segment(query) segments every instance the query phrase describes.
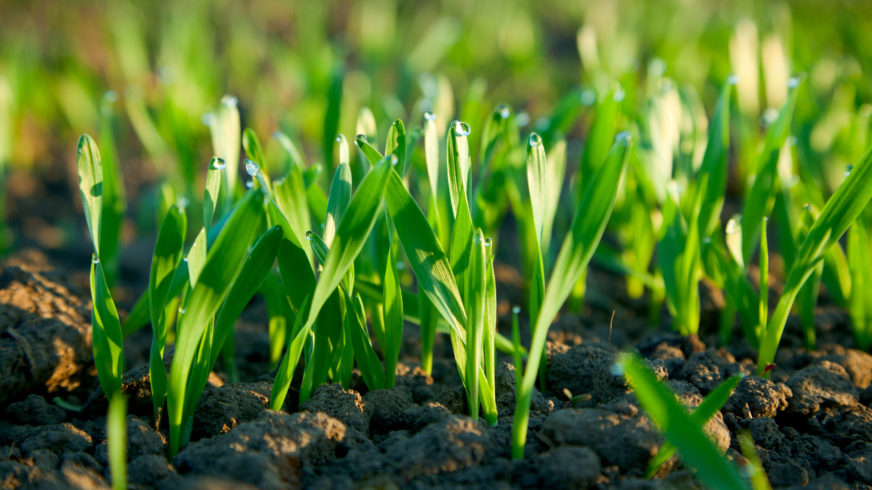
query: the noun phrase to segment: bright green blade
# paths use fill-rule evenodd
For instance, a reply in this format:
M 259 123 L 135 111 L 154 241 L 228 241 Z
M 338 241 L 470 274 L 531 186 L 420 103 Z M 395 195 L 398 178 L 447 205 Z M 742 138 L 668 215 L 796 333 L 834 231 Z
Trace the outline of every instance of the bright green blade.
M 249 191 L 232 212 L 208 253 L 204 264 L 195 284 L 185 299 L 179 315 L 176 346 L 169 378 L 168 405 L 170 428 L 170 455 L 176 455 L 183 441 L 183 425 L 194 409 L 186 401 L 198 399 L 203 386 L 191 382 L 199 373 L 195 371 L 195 363 L 205 364 L 209 357 L 210 339 L 203 337 L 211 331 L 210 325 L 241 269 L 243 261 L 256 234 L 261 228 L 263 217 L 263 194 L 259 191 Z
M 678 450 L 685 464 L 696 470 L 697 474 L 704 483 L 714 489 L 748 489 L 747 485 L 739 475 L 738 470 L 730 464 L 705 434 L 699 421 L 685 411 L 668 388 L 657 380 L 654 374 L 638 359 L 632 355 L 622 354 L 618 359 L 617 363 L 624 371 L 627 378 L 634 388 L 635 397 L 648 415 Z
M 92 339 L 94 359 L 101 388 L 105 395 L 110 397 L 121 390 L 122 379 L 124 370 L 123 341 L 121 327 L 117 311 L 106 281 L 102 266 L 96 254 L 92 260 L 90 275 L 90 285 L 93 306 L 92 317 Z
M 184 211 L 177 206 L 173 206 L 164 218 L 160 226 L 151 264 L 147 296 L 152 328 L 152 340 L 149 364 L 149 379 L 152 392 L 152 398 L 156 419 L 164 404 L 167 388 L 167 374 L 163 359 L 167 328 L 167 321 L 164 314 L 169 296 L 172 280 L 183 256 L 187 220 Z
M 106 421 L 107 444 L 111 481 L 113 490 L 123 490 L 127 488 L 127 399 L 120 391 L 111 396 Z
M 80 192 L 85 216 L 90 234 L 98 257 L 100 256 L 101 217 L 103 206 L 103 172 L 100 154 L 95 142 L 89 135 L 85 134 L 78 139 L 77 162 Z
M 850 171 L 843 182 L 829 199 L 800 246 L 797 256 L 787 276 L 781 296 L 764 334 L 758 359 L 758 375 L 768 374 L 767 366 L 773 362 L 793 303 L 801 287 L 812 274 L 828 249 L 837 242 L 866 207 L 872 197 L 872 149 L 870 149 Z

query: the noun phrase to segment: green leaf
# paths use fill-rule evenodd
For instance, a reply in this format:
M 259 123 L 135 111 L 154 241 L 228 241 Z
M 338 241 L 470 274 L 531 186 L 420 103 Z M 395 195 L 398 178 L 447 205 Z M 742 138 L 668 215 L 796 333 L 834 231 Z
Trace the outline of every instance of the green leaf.
M 184 260 L 187 264 L 190 284 L 192 288 L 195 287 L 207 257 L 207 236 L 205 228 L 201 228 L 199 233 L 195 238 L 187 255 Z
M 214 213 L 217 208 L 223 179 L 222 178 L 225 172 L 226 162 L 219 157 L 213 157 L 210 162 L 207 170 L 203 204 L 203 226 L 208 231 L 212 224 Z
M 89 135 L 85 134 L 78 139 L 77 161 L 79 184 L 84 213 L 97 256 L 100 257 L 101 216 L 103 207 L 103 173 L 100 154 L 96 144 Z
M 705 184 L 699 188 L 705 191 L 697 198 L 701 200 L 701 206 L 699 214 L 699 230 L 702 237 L 710 236 L 720 223 L 720 215 L 725 195 L 728 173 L 727 162 L 729 150 L 730 98 L 733 84 L 729 80 L 721 90 L 721 94 L 714 114 L 711 121 L 708 136 L 708 140 L 698 176 L 707 180 Z
M 729 399 L 733 391 L 745 375 L 738 374 L 730 377 L 720 384 L 706 396 L 697 408 L 691 413 L 691 417 L 694 421 L 699 429 L 703 430 L 708 421 L 717 414 Z M 671 458 L 676 451 L 676 447 L 669 442 L 666 442 L 650 462 L 647 470 L 646 477 L 651 478 L 661 466 Z
M 543 231 L 545 224 L 548 204 L 549 180 L 545 150 L 540 136 L 535 133 L 531 133 L 527 147 L 527 161 L 526 165 L 528 186 L 529 190 L 533 221 L 538 242 L 541 248 L 543 241 Z
M 225 195 L 225 202 L 229 205 L 237 195 L 236 186 L 238 178 L 241 140 L 241 130 L 239 113 L 237 105 L 237 100 L 234 96 L 225 95 L 221 100 L 219 109 L 213 116 L 209 125 L 212 139 L 212 144 L 214 155 L 225 160 L 227 167 L 227 186 L 229 190 Z
M 853 168 L 843 182 L 829 199 L 803 241 L 785 281 L 783 291 L 765 331 L 758 359 L 758 375 L 768 374 L 766 367 L 773 362 L 793 303 L 801 287 L 816 269 L 828 249 L 837 242 L 866 207 L 872 197 L 872 149 L 870 149 Z
M 327 209 L 327 217 L 324 228 L 324 241 L 328 247 L 331 244 L 336 232 L 336 227 L 343 217 L 351 199 L 352 191 L 352 180 L 351 171 L 348 163 L 340 162 L 335 173 L 332 181 L 328 198 Z
M 592 179 L 577 209 L 571 228 L 562 245 L 550 279 L 546 287 L 542 306 L 535 320 L 534 335 L 529 351 L 528 361 L 516 401 L 515 420 L 513 426 L 513 458 L 523 457 L 523 447 L 525 443 L 530 405 L 532 401 L 532 393 L 543 352 L 549 326 L 584 271 L 600 240 L 615 204 L 619 182 L 626 166 L 630 135 L 621 134 L 617 139 L 606 159 Z
M 457 215 L 462 196 L 468 199 L 469 179 L 471 167 L 471 161 L 467 137 L 471 130 L 466 122 L 454 121 L 450 126 L 447 141 L 447 158 L 449 193 L 453 214 Z
M 404 313 L 402 289 L 396 263 L 394 262 L 392 250 L 389 250 L 384 274 L 383 287 L 383 300 L 385 332 L 385 347 L 384 351 L 385 373 L 385 388 L 394 386 L 396 368 L 402 346 L 404 322 Z M 392 225 L 390 233 L 391 239 L 394 232 Z
M 392 172 L 388 181 L 385 196 L 385 202 L 395 226 L 399 238 L 418 283 L 419 295 L 422 291 L 453 330 L 461 330 L 466 322 L 466 316 L 448 258 L 430 226 L 425 216 L 405 187 L 399 174 Z
M 750 263 L 753 251 L 756 246 L 763 217 L 770 214 L 774 203 L 778 160 L 788 136 L 798 93 L 797 87 L 793 87 L 788 94 L 788 98 L 777 119 L 767 130 L 763 148 L 756 167 L 754 180 L 744 202 L 742 216 L 742 252 L 744 263 Z
M 170 454 L 175 455 L 183 442 L 183 424 L 187 425 L 195 404 L 204 386 L 208 369 L 203 372 L 210 357 L 211 340 L 210 336 L 212 320 L 231 288 L 242 267 L 243 261 L 256 234 L 260 230 L 263 217 L 262 192 L 257 190 L 246 193 L 229 217 L 208 253 L 198 278 L 183 303 L 178 320 L 177 339 L 169 380 L 168 408 L 170 427 Z M 187 265 L 191 266 L 190 253 Z
M 397 164 L 400 171 L 401 175 L 405 175 L 407 168 L 407 163 L 406 148 L 407 144 L 405 127 L 401 119 L 397 119 L 391 126 L 388 133 L 385 149 L 385 155 L 394 155 L 397 159 Z
M 215 363 L 221 348 L 227 339 L 231 339 L 234 327 L 236 321 L 255 294 L 260 288 L 272 269 L 282 236 L 281 227 L 274 226 L 261 235 L 254 244 L 244 261 L 242 267 L 217 315 L 215 323 L 214 347 L 211 352 L 210 369 Z
M 103 97 L 100 106 L 100 147 L 102 147 L 102 160 L 100 164 L 103 174 L 103 204 L 101 222 L 100 250 L 103 252 L 101 257 L 107 277 L 107 281 L 111 289 L 115 282 L 118 275 L 118 256 L 121 234 L 122 223 L 126 209 L 125 193 L 115 145 L 114 128 L 115 118 L 112 106 L 112 98 L 108 92 Z
M 335 67 L 331 76 L 327 96 L 327 105 L 326 112 L 323 119 L 323 154 L 324 162 L 331 162 L 333 159 L 333 152 L 340 121 L 341 104 L 343 93 L 344 70 L 341 65 Z
M 284 402 L 302 346 L 303 341 L 308 335 L 315 322 L 322 307 L 352 265 L 368 237 L 375 223 L 385 190 L 385 186 L 392 169 L 390 159 L 385 157 L 362 180 L 352 198 L 347 211 L 339 224 L 322 271 L 314 290 L 305 323 L 294 336 L 275 380 L 271 402 L 273 409 L 280 409 Z
M 365 311 L 361 297 L 358 293 L 354 298 L 348 298 L 352 311 L 348 313 L 352 316 L 351 321 L 346 323 L 349 328 L 349 335 L 351 339 L 355 356 L 365 383 L 370 390 L 381 389 L 385 387 L 385 378 L 381 362 L 372 347 L 372 343 L 367 330 Z
M 724 489 L 746 489 L 747 485 L 739 475 L 737 469 L 730 464 L 705 434 L 699 421 L 685 411 L 675 398 L 674 394 L 663 384 L 658 381 L 654 375 L 642 362 L 632 355 L 622 354 L 616 363 L 623 368 L 628 381 L 632 384 L 636 398 L 648 415 L 677 449 L 688 466 L 694 468 L 702 481 L 713 488 Z
M 151 263 L 147 296 L 153 334 L 149 362 L 149 378 L 156 420 L 164 405 L 167 389 L 167 374 L 163 359 L 167 330 L 167 320 L 164 314 L 170 295 L 172 280 L 179 265 L 183 254 L 187 223 L 186 214 L 177 206 L 172 206 L 161 223 Z
M 90 275 L 90 285 L 93 306 L 92 317 L 92 340 L 94 359 L 98 377 L 102 390 L 106 396 L 110 397 L 121 390 L 122 380 L 124 370 L 123 341 L 121 327 L 117 311 L 106 281 L 102 266 L 96 254 L 92 260 Z

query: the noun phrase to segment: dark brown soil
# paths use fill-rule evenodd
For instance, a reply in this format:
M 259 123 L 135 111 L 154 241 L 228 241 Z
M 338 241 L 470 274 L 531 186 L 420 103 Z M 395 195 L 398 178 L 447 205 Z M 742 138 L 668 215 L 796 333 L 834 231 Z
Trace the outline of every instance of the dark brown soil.
M 612 365 L 620 348 L 636 349 L 688 407 L 697 406 L 708 392 L 733 373 L 747 374 L 725 406 L 705 428 L 728 457 L 741 462 L 736 434 L 748 430 L 774 487 L 869 488 L 872 476 L 872 355 L 849 348 L 844 315 L 830 311 L 821 314 L 823 346 L 816 353 L 803 350 L 799 338 L 787 338 L 770 380 L 754 377 L 753 352 L 741 342 L 723 349 L 707 339 L 689 339 L 648 326 L 633 306 L 598 302 L 581 316 L 564 315 L 553 325 L 548 346 L 549 369 L 546 391 L 534 397 L 525 459 L 510 460 L 511 421 L 514 408 L 514 367 L 502 360 L 497 379 L 499 426 L 490 427 L 467 416 L 465 395 L 445 341 L 431 377 L 417 366 L 416 327 L 409 326 L 406 354 L 398 368 L 395 388 L 369 392 L 359 379 L 349 391 L 337 385 L 322 385 L 298 410 L 293 392 L 284 412 L 267 409 L 271 382 L 264 349 L 268 344 L 265 328 L 256 321 L 258 305 L 254 304 L 236 337 L 242 383 L 224 383 L 220 371 L 213 376 L 197 408 L 191 443 L 169 461 L 165 433 L 154 429 L 141 343 L 148 344 L 148 329 L 126 343 L 130 347 L 125 390 L 129 396 L 128 435 L 129 480 L 132 488 L 446 488 L 469 487 L 494 488 L 535 487 L 558 488 L 692 488 L 699 485 L 677 459 L 666 464 L 652 481 L 643 478 L 648 462 L 664 442 Z M 99 488 L 109 484 L 105 426 L 105 400 L 99 399 L 91 359 L 88 295 L 34 254 L 25 254 L 6 263 L 0 274 L 0 488 Z M 81 411 L 66 410 L 58 400 L 85 406 Z

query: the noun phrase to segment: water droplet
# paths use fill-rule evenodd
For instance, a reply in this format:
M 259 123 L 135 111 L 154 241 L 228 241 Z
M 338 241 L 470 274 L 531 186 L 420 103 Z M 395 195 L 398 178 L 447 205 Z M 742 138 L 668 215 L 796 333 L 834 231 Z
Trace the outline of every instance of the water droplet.
M 622 141 L 626 143 L 630 143 L 632 139 L 632 135 L 627 131 L 622 131 L 616 135 L 615 141 L 618 142 Z
M 845 175 L 846 177 L 849 176 L 852 171 L 854 167 L 852 164 L 850 164 L 846 166 Z
M 811 207 L 810 202 L 809 204 L 808 202 L 803 205 L 803 209 L 807 211 L 810 211 Z
M 734 85 L 738 84 L 739 80 L 740 80 L 738 76 L 739 75 L 732 74 L 728 77 L 727 81 L 730 85 Z
M 491 247 L 492 245 L 492 239 L 490 238 L 486 238 L 484 242 L 485 247 Z
M 541 137 L 536 133 L 531 133 L 529 137 L 529 146 L 533 148 L 540 146 L 542 143 Z
M 436 116 L 433 112 L 428 110 L 424 112 L 424 119 L 427 121 L 435 121 L 436 117 Z
M 96 254 L 92 254 L 92 258 L 91 260 L 93 264 L 98 264 L 100 261 L 97 255 Z
M 362 144 L 367 142 L 367 138 L 365 134 L 361 133 L 360 133 L 355 136 L 355 142 L 358 144 Z
M 236 97 L 231 95 L 224 95 L 221 100 L 221 104 L 228 107 L 235 107 L 238 105 L 238 101 Z
M 188 199 L 184 197 L 180 197 L 177 201 L 176 203 L 177 207 L 183 210 L 189 205 L 189 201 Z
M 513 306 L 512 309 L 512 313 L 516 315 L 518 315 L 521 311 L 521 307 L 519 306 Z
M 611 365 L 609 369 L 612 374 L 616 376 L 622 376 L 626 373 L 625 372 L 624 366 L 618 363 L 615 363 Z
M 504 104 L 502 104 L 497 107 L 497 111 L 498 111 L 501 118 L 503 119 L 507 119 L 511 116 L 511 111 L 509 107 Z
M 405 268 L 406 266 L 404 262 L 400 261 L 395 264 L 397 270 L 400 271 L 405 270 Z
M 457 136 L 468 136 L 471 131 L 470 127 L 467 123 L 460 121 L 455 120 L 453 124 L 454 128 L 454 131 Z
M 226 166 L 226 161 L 222 158 L 218 157 L 214 157 L 212 161 L 212 168 L 216 170 L 221 170 L 225 168 Z
M 762 116 L 762 122 L 763 126 L 768 126 L 775 122 L 778 116 L 778 110 L 770 107 L 765 110 Z
M 515 119 L 518 126 L 519 127 L 525 127 L 530 121 L 530 117 L 528 113 L 524 112 L 519 112 L 521 113 L 518 113 Z
M 342 138 L 341 136 L 337 136 L 335 139 L 336 142 L 340 143 L 342 142 Z
M 591 90 L 585 90 L 581 93 L 580 100 L 582 105 L 587 106 L 591 106 L 595 102 L 596 98 L 595 93 Z
M 181 314 L 185 314 L 186 310 L 185 308 L 181 307 L 179 307 L 178 312 L 181 316 Z
M 188 262 L 188 258 L 187 255 L 183 257 L 183 261 L 186 263 Z
M 259 166 L 253 161 L 249 159 L 245 159 L 245 167 L 247 174 L 253 177 L 256 176 L 259 171 Z
M 254 185 L 254 182 L 253 181 L 249 181 L 245 182 L 246 189 L 252 189 Z
M 801 80 L 797 77 L 790 77 L 787 84 L 789 88 L 794 88 L 798 86 Z
M 396 155 L 392 154 L 391 155 L 390 161 L 391 165 L 396 165 L 399 161 L 398 157 Z
M 711 239 L 710 237 L 704 237 L 702 241 L 703 244 L 710 244 L 712 240 Z
M 625 94 L 624 90 L 620 87 L 618 87 L 615 91 L 613 95 L 613 100 L 616 102 L 620 102 L 624 100 L 626 94 Z
M 796 136 L 792 136 L 792 135 L 788 137 L 787 140 L 788 145 L 792 146 L 796 146 L 797 142 L 798 141 Z
M 732 218 L 728 220 L 725 231 L 726 235 L 732 235 L 738 233 L 740 230 L 740 225 L 737 219 Z
M 113 103 L 117 101 L 119 97 L 117 92 L 113 90 L 109 90 L 104 93 L 104 100 L 105 100 L 110 103 Z
M 213 113 L 209 112 L 210 113 L 205 113 L 201 118 L 202 123 L 207 126 L 211 127 L 215 120 L 215 117 Z

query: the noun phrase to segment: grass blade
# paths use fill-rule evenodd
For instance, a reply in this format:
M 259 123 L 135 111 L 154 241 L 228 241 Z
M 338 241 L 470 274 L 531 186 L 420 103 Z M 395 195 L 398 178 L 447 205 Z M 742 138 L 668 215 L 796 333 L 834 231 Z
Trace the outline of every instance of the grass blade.
M 149 376 L 155 419 L 158 420 L 166 399 L 167 385 L 167 374 L 163 359 L 167 330 L 167 320 L 165 312 L 173 278 L 182 258 L 187 226 L 186 214 L 177 206 L 173 206 L 162 221 L 156 242 L 151 264 L 147 296 L 153 334 L 149 360 Z
M 697 471 L 697 475 L 710 487 L 720 489 L 746 489 L 747 486 L 736 470 L 724 457 L 704 433 L 699 422 L 682 407 L 668 388 L 657 380 L 653 373 L 638 359 L 632 355 L 624 354 L 618 358 L 618 364 L 623 369 L 628 380 L 633 386 L 635 395 L 645 411 L 667 438 L 678 450 L 686 464 Z
M 169 378 L 168 405 L 170 428 L 170 454 L 175 456 L 183 442 L 183 425 L 187 425 L 194 407 L 191 402 L 195 403 L 202 389 L 195 364 L 206 364 L 210 354 L 208 350 L 211 346 L 208 336 L 213 317 L 220 307 L 240 271 L 250 244 L 261 227 L 263 217 L 262 202 L 263 197 L 261 191 L 251 191 L 246 194 L 233 211 L 210 249 L 200 273 L 190 293 L 185 298 L 178 323 L 178 335 Z M 204 347 L 206 351 L 203 361 Z
M 619 135 L 604 163 L 593 177 L 577 209 L 570 231 L 563 243 L 545 292 L 542 306 L 537 316 L 527 364 L 516 400 L 515 420 L 513 424 L 512 453 L 515 459 L 523 457 L 523 450 L 526 440 L 528 419 L 533 390 L 547 335 L 548 328 L 590 260 L 603 234 L 616 200 L 618 184 L 626 166 L 629 143 L 629 135 Z
M 843 182 L 829 199 L 803 241 L 786 279 L 782 294 L 764 333 L 758 360 L 758 376 L 768 375 L 767 366 L 773 362 L 793 303 L 801 287 L 812 274 L 828 249 L 837 242 L 866 207 L 872 197 L 872 149 L 870 149 L 853 168 Z

